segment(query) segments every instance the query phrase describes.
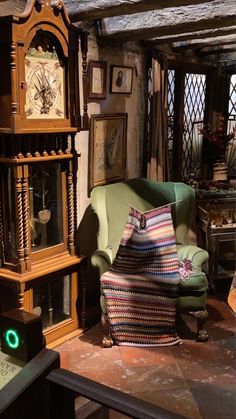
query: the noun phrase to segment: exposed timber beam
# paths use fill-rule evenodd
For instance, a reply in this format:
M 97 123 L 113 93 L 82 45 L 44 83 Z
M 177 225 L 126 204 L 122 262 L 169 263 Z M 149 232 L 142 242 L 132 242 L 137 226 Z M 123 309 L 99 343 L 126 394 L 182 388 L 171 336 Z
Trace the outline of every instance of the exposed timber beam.
M 100 28 L 100 36 L 107 38 L 115 38 L 121 40 L 142 40 L 155 37 L 168 35 L 170 33 L 181 33 L 191 31 L 197 31 L 207 29 L 211 29 L 235 25 L 235 0 L 213 0 L 215 1 L 205 3 L 200 6 L 193 5 L 184 7 L 170 8 L 129 15 L 103 19 Z
M 5 16 L 13 14 L 15 14 L 23 12 L 26 6 L 27 0 L 19 0 L 15 1 L 11 0 L 1 0 L 0 5 L 0 16 Z
M 123 14 L 130 14 L 149 11 L 150 10 L 154 10 L 161 9 L 172 6 L 170 7 L 186 6 L 192 4 L 200 4 L 205 2 L 207 0 L 173 0 L 169 1 L 165 0 L 97 0 L 93 1 L 89 0 L 64 0 L 67 10 L 70 15 L 70 18 L 73 22 L 83 20 L 93 20 L 102 19 L 107 17 L 116 16 Z
M 226 52 L 219 54 L 218 58 L 217 56 L 217 61 L 222 64 L 228 66 L 235 66 L 236 64 L 236 52 L 228 53 L 224 53 Z
M 197 39 L 192 39 L 180 42 L 173 42 L 172 44 L 172 48 L 177 51 L 177 50 L 196 49 L 202 48 L 205 46 L 209 46 L 209 45 L 213 46 L 217 46 L 235 44 L 236 36 L 235 37 L 236 31 L 236 27 L 235 29 L 235 34 L 215 37 L 205 37 L 207 38 L 201 40 Z
M 232 45 L 234 46 L 226 46 L 222 45 L 217 47 L 209 47 L 202 49 L 198 51 L 198 55 L 201 56 L 218 55 L 224 53 L 228 53 L 235 52 L 236 50 L 236 44 Z
M 155 44 L 159 44 L 173 42 L 180 42 L 197 38 L 197 40 L 205 39 L 207 37 L 211 37 L 226 36 L 231 34 L 235 34 L 234 35 L 235 38 L 236 30 L 236 26 L 229 26 L 231 27 L 226 27 L 217 29 L 213 29 L 191 32 L 175 34 L 171 34 L 164 36 L 159 37 L 150 39 L 146 42 L 151 45 Z

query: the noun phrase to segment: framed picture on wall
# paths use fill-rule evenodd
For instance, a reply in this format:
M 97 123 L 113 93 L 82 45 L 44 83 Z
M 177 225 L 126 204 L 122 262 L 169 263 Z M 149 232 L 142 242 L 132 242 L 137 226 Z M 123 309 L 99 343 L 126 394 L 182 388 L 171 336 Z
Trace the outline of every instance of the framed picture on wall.
M 126 158 L 127 136 L 127 113 L 119 113 L 115 114 L 107 114 L 93 115 L 91 116 L 90 139 L 90 159 L 91 163 L 90 172 L 90 187 L 92 188 L 96 186 L 124 180 L 126 176 Z
M 88 96 L 89 98 L 104 99 L 106 98 L 106 81 L 107 67 L 107 63 L 104 61 L 91 61 L 93 60 L 89 61 L 88 69 L 88 73 L 89 87 Z
M 118 66 L 113 65 L 111 68 L 110 88 L 110 92 L 113 93 L 117 93 L 130 94 L 132 93 L 133 71 L 133 67 Z

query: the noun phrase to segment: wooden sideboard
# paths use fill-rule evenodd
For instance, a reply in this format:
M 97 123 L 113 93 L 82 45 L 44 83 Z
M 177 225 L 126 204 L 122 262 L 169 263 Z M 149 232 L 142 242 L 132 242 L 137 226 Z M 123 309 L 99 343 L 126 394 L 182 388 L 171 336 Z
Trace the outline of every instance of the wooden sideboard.
M 199 191 L 196 193 L 197 203 L 197 216 L 198 238 L 199 245 L 205 248 L 209 253 L 208 277 L 210 286 L 214 288 L 215 280 L 222 278 L 232 277 L 236 269 L 235 259 L 236 251 L 236 191 Z

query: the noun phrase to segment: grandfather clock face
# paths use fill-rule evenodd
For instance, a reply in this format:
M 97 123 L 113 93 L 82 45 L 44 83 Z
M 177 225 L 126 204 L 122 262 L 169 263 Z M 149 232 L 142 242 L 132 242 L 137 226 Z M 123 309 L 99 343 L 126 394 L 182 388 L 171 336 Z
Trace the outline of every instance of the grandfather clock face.
M 58 119 L 65 118 L 65 67 L 59 58 L 55 49 L 51 44 L 45 46 L 45 41 L 44 39 L 41 46 L 40 44 L 29 49 L 25 57 L 25 70 L 26 92 L 25 112 L 27 119 Z

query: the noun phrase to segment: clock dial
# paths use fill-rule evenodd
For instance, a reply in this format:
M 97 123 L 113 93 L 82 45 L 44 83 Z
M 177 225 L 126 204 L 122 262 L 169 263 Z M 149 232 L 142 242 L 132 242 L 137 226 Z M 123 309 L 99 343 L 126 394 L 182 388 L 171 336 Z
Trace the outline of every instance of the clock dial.
M 65 118 L 65 94 L 64 96 L 65 86 L 64 69 L 61 65 L 60 62 L 55 53 L 43 52 L 32 48 L 29 54 L 26 55 L 25 62 L 26 94 L 25 110 L 27 119 L 58 119 Z

